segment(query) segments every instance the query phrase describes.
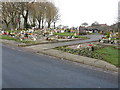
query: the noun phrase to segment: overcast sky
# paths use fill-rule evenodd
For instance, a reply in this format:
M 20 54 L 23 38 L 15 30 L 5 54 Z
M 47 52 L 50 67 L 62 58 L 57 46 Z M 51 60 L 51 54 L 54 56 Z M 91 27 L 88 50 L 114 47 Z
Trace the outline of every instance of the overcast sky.
M 59 9 L 59 12 L 61 16 L 60 20 L 61 19 L 58 24 L 59 26 L 59 24 L 71 26 L 78 26 L 82 24 L 80 23 L 87 22 L 90 26 L 94 21 L 98 21 L 101 24 L 106 24 L 110 25 L 114 23 L 116 23 L 118 14 L 118 1 L 120 1 L 120 0 L 49 0 L 53 2 L 54 2 Z

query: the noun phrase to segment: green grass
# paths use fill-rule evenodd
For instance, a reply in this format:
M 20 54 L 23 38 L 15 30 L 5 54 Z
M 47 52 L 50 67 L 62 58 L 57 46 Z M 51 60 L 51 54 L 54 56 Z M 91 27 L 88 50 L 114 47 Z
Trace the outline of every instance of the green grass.
M 63 33 L 54 33 L 55 35 L 66 36 L 74 35 L 74 33 L 69 33 L 65 32 Z
M 0 39 L 12 40 L 17 41 L 17 39 L 9 36 L 4 36 L 6 35 L 2 36 L 0 34 Z
M 118 49 L 113 48 L 115 47 L 107 47 L 94 51 L 102 55 L 102 58 L 106 61 L 116 66 L 119 66 L 120 66 L 120 65 L 118 65 L 118 55 L 119 57 L 118 52 L 120 52 L 120 50 Z
M 12 40 L 17 42 L 29 44 L 36 44 L 36 42 L 34 41 L 25 40 L 21 41 L 20 40 L 13 37 L 3 35 L 2 37 L 0 34 L 0 39 Z
M 95 47 L 95 51 L 94 52 L 90 51 L 85 48 L 81 49 L 74 49 L 66 47 L 56 47 L 55 49 L 70 53 L 77 55 L 85 56 L 88 57 L 98 59 L 103 60 L 114 65 L 118 67 L 120 67 L 120 63 L 119 65 L 118 61 L 120 50 L 120 49 L 116 49 L 116 46 L 101 46 L 99 45 Z
M 54 35 L 65 36 L 73 36 L 77 38 L 79 38 L 88 39 L 88 38 L 83 36 L 77 35 L 75 36 L 74 34 L 76 33 L 69 33 L 65 32 L 63 33 L 54 33 Z

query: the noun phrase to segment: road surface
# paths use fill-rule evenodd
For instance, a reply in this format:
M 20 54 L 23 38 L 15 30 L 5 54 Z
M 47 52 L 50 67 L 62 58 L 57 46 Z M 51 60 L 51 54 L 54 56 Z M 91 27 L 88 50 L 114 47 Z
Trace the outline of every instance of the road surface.
M 3 74 L 2 83 L 2 87 L 5 88 L 117 88 L 118 86 L 118 77 L 117 73 L 109 71 L 101 71 L 101 70 L 80 64 L 72 62 L 65 60 L 59 60 L 59 59 L 43 55 L 38 55 L 30 52 L 26 52 L 26 51 L 19 48 L 14 47 L 10 47 L 3 45 L 2 48 L 3 48 L 2 55 L 2 76 Z

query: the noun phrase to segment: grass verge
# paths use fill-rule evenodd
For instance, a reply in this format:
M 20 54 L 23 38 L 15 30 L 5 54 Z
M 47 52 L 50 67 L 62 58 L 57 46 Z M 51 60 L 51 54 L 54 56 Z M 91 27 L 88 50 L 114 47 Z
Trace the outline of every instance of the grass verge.
M 54 35 L 65 36 L 72 36 L 76 38 L 88 39 L 88 38 L 84 36 L 76 35 L 77 36 L 73 35 L 76 33 L 69 33 L 66 32 L 62 33 L 54 33 Z
M 21 41 L 13 37 L 3 35 L 2 37 L 0 34 L 0 39 L 12 40 L 20 43 L 31 44 L 36 44 L 36 42 L 34 41 L 25 40 Z
M 0 39 L 12 40 L 17 41 L 17 39 L 12 37 L 7 36 L 3 35 L 5 36 L 0 35 Z
M 119 58 L 119 55 L 120 49 L 116 49 L 116 47 L 110 46 L 96 45 L 98 46 L 96 46 L 94 51 L 91 51 L 86 48 L 80 49 L 76 49 L 68 48 L 67 46 L 61 47 L 59 47 L 55 48 L 55 49 L 70 53 L 72 54 L 84 56 L 97 59 L 103 60 L 112 64 L 118 67 L 120 67 L 120 64 L 118 63 L 119 61 L 118 62 Z
M 120 66 L 120 65 L 118 65 L 119 63 L 118 64 L 119 60 L 118 62 L 119 58 L 119 55 L 120 49 L 117 49 L 113 47 L 107 47 L 94 51 L 102 55 L 103 60 L 104 60 L 116 66 L 119 66 Z

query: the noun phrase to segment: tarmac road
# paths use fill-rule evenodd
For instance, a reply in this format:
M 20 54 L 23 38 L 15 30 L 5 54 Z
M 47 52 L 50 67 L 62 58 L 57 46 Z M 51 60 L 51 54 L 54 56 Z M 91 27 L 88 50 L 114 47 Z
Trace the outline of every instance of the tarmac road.
M 48 56 L 42 55 L 38 55 L 30 52 L 26 52 L 26 51 L 19 48 L 11 47 L 10 47 L 3 45 L 2 48 L 2 87 L 5 88 L 118 88 L 118 77 L 117 73 L 111 72 L 107 72 L 96 70 L 93 68 L 88 67 L 84 65 L 64 60 L 60 60 L 56 58 L 53 58 Z

